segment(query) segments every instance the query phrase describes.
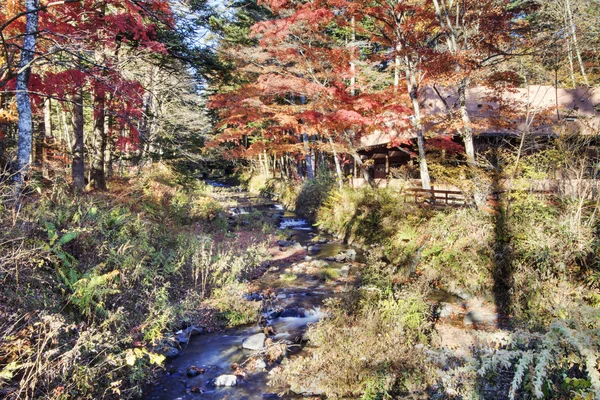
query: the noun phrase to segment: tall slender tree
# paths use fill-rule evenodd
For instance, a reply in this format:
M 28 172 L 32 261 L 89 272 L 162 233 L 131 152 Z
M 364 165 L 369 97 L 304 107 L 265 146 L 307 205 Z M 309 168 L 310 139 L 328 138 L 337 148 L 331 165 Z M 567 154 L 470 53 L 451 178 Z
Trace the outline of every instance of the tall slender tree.
M 17 106 L 19 117 L 18 128 L 17 175 L 19 182 L 22 182 L 30 166 L 32 149 L 33 125 L 33 120 L 29 90 L 29 84 L 31 72 L 31 65 L 34 59 L 36 43 L 36 37 L 38 29 L 38 11 L 39 5 L 38 0 L 26 0 L 26 23 L 24 40 L 16 83 L 17 99 Z

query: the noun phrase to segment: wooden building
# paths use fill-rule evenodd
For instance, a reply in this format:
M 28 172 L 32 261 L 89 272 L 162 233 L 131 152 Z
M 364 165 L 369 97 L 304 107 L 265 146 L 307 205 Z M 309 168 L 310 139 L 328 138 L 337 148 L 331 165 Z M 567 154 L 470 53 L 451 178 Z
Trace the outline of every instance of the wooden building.
M 516 140 L 524 134 L 544 140 L 559 135 L 558 125 L 572 132 L 584 134 L 598 134 L 600 130 L 600 88 L 557 89 L 550 86 L 530 86 L 526 88 L 517 88 L 495 92 L 487 88 L 475 87 L 467 90 L 467 110 L 472 123 L 475 149 L 482 149 L 498 138 L 505 140 L 512 138 Z M 363 161 L 367 163 L 372 177 L 377 180 L 388 178 L 393 168 L 417 162 L 416 138 L 407 132 L 378 132 L 361 138 L 361 147 L 359 153 Z M 441 88 L 427 87 L 422 91 L 420 102 L 425 130 L 449 138 L 456 143 L 463 143 L 459 131 L 441 126 L 448 126 L 441 123 L 448 116 L 448 111 L 458 112 L 458 96 L 454 88 Z M 394 143 L 406 143 L 400 145 Z

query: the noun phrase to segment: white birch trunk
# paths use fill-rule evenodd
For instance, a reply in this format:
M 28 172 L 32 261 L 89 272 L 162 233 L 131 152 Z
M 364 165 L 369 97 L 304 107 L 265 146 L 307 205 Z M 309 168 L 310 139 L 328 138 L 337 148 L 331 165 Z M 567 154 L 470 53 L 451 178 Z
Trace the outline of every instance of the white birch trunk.
M 36 35 L 38 28 L 38 12 L 36 11 L 39 7 L 38 0 L 26 0 L 26 11 L 30 12 L 26 15 L 26 33 L 24 39 L 19 66 L 19 73 L 16 80 L 16 95 L 18 115 L 18 141 L 17 164 L 18 172 L 16 176 L 18 181 L 22 183 L 25 175 L 29 169 L 31 161 L 32 145 L 33 127 L 31 103 L 28 89 L 29 79 L 31 72 L 31 64 L 34 58 L 34 53 L 36 45 Z

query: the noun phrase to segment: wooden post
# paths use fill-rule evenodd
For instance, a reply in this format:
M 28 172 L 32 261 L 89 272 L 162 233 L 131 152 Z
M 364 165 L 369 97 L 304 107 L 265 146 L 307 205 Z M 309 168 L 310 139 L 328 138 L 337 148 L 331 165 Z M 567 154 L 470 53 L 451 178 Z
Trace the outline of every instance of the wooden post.
M 385 169 L 386 179 L 389 175 L 390 171 L 389 154 L 390 153 L 386 153 L 385 164 Z

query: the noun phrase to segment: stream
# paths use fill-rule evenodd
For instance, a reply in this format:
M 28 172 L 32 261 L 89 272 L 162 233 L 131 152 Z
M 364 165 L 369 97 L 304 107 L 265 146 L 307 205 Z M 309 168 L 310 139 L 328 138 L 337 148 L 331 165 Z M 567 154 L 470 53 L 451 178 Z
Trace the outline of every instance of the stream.
M 306 220 L 287 210 L 280 204 L 269 202 L 265 204 L 264 200 L 238 191 L 237 195 L 242 201 L 230 211 L 232 215 L 248 213 L 255 208 L 268 215 L 274 216 L 279 221 L 279 229 L 287 229 L 290 234 L 287 241 L 279 241 L 280 250 L 305 248 L 308 252 L 306 259 L 284 267 L 272 267 L 255 284 L 261 290 L 246 294 L 247 300 L 263 302 L 262 323 L 232 328 L 222 331 L 193 336 L 178 357 L 168 360 L 165 366 L 166 371 L 144 398 L 154 400 L 295 398 L 293 394 L 281 397 L 275 394 L 285 389 L 267 386 L 269 371 L 277 366 L 282 360 L 263 363 L 263 352 L 244 349 L 241 345 L 245 339 L 265 331 L 269 333 L 268 341 L 285 344 L 289 358 L 300 352 L 304 346 L 303 335 L 309 325 L 318 321 L 324 316 L 323 301 L 339 295 L 353 286 L 352 279 L 355 275 L 357 266 L 362 260 L 361 254 L 351 247 L 330 238 L 326 239 Z M 236 383 L 232 388 L 214 385 L 226 375 Z M 237 364 L 246 366 L 243 373 L 232 379 Z M 272 288 L 275 293 L 268 298 L 263 298 L 261 293 Z M 193 365 L 200 373 L 195 376 L 187 372 Z

